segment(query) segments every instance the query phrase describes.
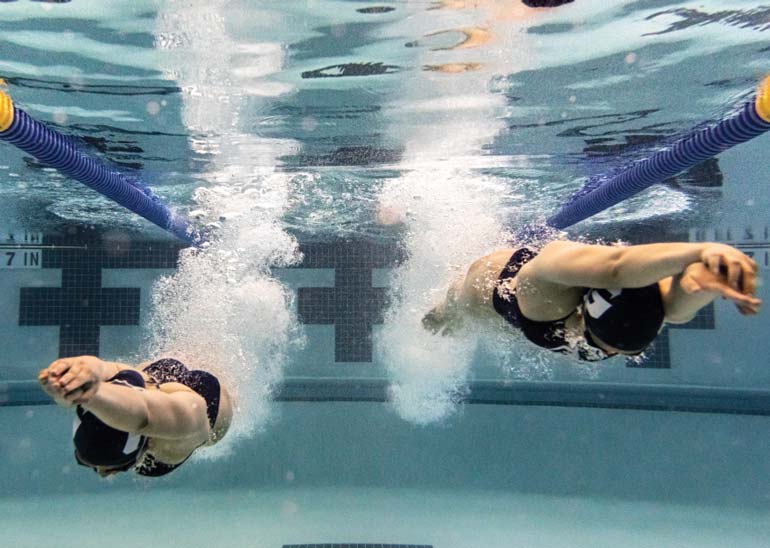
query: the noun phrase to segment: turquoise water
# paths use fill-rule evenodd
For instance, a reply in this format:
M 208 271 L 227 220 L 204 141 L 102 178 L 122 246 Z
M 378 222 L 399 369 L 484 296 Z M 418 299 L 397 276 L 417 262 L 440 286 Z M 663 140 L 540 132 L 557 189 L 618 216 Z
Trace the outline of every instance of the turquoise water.
M 0 529 L 7 545 L 38 547 L 53 537 L 58 546 L 127 545 L 258 546 L 355 542 L 444 546 L 764 546 L 770 527 L 770 456 L 766 439 L 770 376 L 765 362 L 767 311 L 748 319 L 720 301 L 698 325 L 667 332 L 666 342 L 637 365 L 617 359 L 588 368 L 538 351 L 504 333 L 472 329 L 455 339 L 432 338 L 419 328 L 419 319 L 468 261 L 506 243 L 515 229 L 548 216 L 591 176 L 628 166 L 697 124 L 716 121 L 747 100 L 768 69 L 770 7 L 757 2 L 577 1 L 553 10 L 530 10 L 517 1 L 437 2 L 211 2 L 51 3 L 20 0 L 0 4 L 0 77 L 17 107 L 75 139 L 81 148 L 148 184 L 164 200 L 219 236 L 202 254 L 182 253 L 178 266 L 151 262 L 133 267 L 99 266 L 101 288 L 139 288 L 137 322 L 96 327 L 99 355 L 136 364 L 151 355 L 177 354 L 205 364 L 235 388 L 239 414 L 229 439 L 163 480 L 100 479 L 73 463 L 68 411 L 46 405 L 27 383 L 58 354 L 67 328 L 82 336 L 89 326 L 76 312 L 61 325 L 20 324 L 21 289 L 64 286 L 66 266 L 0 270 L 0 487 Z M 754 253 L 764 277 L 770 264 L 764 135 L 570 229 L 570 236 L 607 241 L 720 240 Z M 122 260 L 129 249 L 174 245 L 169 235 L 5 144 L 0 157 L 0 229 L 94 243 L 104 259 Z M 364 262 L 364 281 L 391 298 L 368 334 L 342 335 L 342 326 L 299 321 L 300 287 L 329 288 L 360 275 L 360 266 L 307 266 L 308 250 L 329 244 L 333 250 L 397 249 L 389 263 Z M 358 293 L 350 307 L 370 307 L 371 293 Z

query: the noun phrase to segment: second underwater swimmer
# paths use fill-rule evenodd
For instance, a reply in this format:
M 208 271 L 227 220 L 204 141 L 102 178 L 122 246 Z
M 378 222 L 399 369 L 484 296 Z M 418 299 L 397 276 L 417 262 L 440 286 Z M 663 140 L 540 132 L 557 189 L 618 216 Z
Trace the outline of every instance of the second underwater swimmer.
M 445 300 L 424 316 L 422 325 L 434 332 L 450 333 L 461 323 L 463 315 L 502 318 L 536 345 L 586 361 L 606 359 L 618 354 L 633 355 L 642 353 L 654 340 L 665 323 L 687 323 L 702 308 L 720 296 L 733 302 L 743 315 L 758 314 L 761 302 L 755 295 L 757 276 L 756 262 L 738 250 L 722 243 L 659 243 L 629 246 L 590 245 L 577 242 L 559 240 L 548 243 L 539 252 L 529 247 L 498 250 L 475 261 L 464 276 L 451 285 Z
M 232 419 L 233 407 L 229 394 L 217 377 L 206 371 L 189 369 L 178 360 L 166 358 L 138 367 L 115 362 L 106 362 L 92 355 L 58 359 L 39 372 L 38 379 L 44 391 L 63 407 L 75 407 L 73 438 L 76 459 L 79 464 L 91 468 L 102 477 L 131 470 L 140 475 L 155 477 L 167 474 L 181 466 L 198 448 L 219 442 L 225 435 Z

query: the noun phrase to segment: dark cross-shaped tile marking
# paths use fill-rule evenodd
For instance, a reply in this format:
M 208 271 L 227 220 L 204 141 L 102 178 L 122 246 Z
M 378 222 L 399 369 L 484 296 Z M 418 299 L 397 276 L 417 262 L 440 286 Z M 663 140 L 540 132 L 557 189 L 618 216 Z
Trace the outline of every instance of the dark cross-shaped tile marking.
M 370 241 L 356 240 L 331 243 L 313 243 L 300 246 L 305 258 L 300 268 L 333 268 L 335 272 L 335 287 L 304 287 L 298 289 L 298 315 L 301 323 L 335 325 L 335 362 L 372 362 L 372 325 L 383 323 L 383 313 L 387 304 L 387 288 L 372 287 L 372 270 L 376 268 L 389 268 L 395 266 L 403 255 L 397 246 L 378 244 Z
M 102 288 L 102 268 L 175 268 L 180 245 L 154 242 L 135 243 L 124 237 L 102 239 L 99 235 L 89 232 L 64 237 L 44 237 L 43 246 L 59 245 L 62 249 L 43 249 L 42 268 L 62 268 L 62 283 L 60 288 L 22 288 L 20 292 L 19 325 L 60 325 L 59 357 L 88 354 L 99 355 L 100 325 L 138 325 L 140 309 L 140 288 Z

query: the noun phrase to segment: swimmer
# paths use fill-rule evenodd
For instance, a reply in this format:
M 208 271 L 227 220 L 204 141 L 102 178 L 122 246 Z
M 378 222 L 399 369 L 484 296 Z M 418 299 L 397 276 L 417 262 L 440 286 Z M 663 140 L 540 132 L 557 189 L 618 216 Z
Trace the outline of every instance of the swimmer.
M 762 302 L 756 297 L 757 267 L 753 260 L 737 249 L 721 243 L 659 243 L 629 246 L 590 245 L 576 242 L 560 240 L 548 243 L 539 252 L 527 247 L 498 250 L 475 261 L 464 276 L 450 286 L 446 299 L 423 317 L 423 327 L 435 333 L 450 334 L 460 326 L 463 315 L 502 319 L 536 345 L 586 361 L 596 361 L 618 355 L 639 355 L 653 342 L 665 322 L 676 324 L 689 322 L 699 310 L 720 296 L 733 302 L 743 315 L 758 314 Z
M 138 367 L 107 361 L 91 356 L 57 359 L 39 373 L 38 379 L 44 391 L 63 407 L 75 407 L 74 435 L 75 457 L 79 464 L 90 468 L 103 477 L 130 470 L 140 475 L 155 477 L 167 474 L 182 465 L 197 448 L 215 444 L 225 436 L 232 418 L 232 404 L 228 393 L 215 376 L 205 371 L 190 370 L 179 361 L 166 358 Z

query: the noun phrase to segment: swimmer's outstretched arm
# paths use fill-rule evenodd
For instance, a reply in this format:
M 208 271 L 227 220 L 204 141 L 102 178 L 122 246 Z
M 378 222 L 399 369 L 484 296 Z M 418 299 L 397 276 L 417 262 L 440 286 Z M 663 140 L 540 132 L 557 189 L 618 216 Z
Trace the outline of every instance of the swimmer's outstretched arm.
M 165 439 L 200 437 L 201 444 L 208 439 L 209 425 L 206 413 L 206 404 L 202 397 L 184 386 L 176 383 L 166 383 L 157 390 L 138 389 L 104 382 L 120 370 L 132 367 L 112 362 L 103 362 L 91 356 L 58 360 L 39 373 L 38 379 L 43 389 L 60 405 L 67 407 L 78 404 L 92 412 L 106 424 L 122 431 Z
M 209 436 L 209 426 L 206 410 L 206 402 L 201 396 L 184 387 L 175 391 L 161 390 L 151 390 L 139 389 L 101 382 L 96 392 L 82 407 L 94 413 L 102 422 L 119 430 L 151 437 L 166 439 L 182 439 L 196 436 L 200 438 L 198 443 L 205 443 Z
M 743 280 L 744 285 L 754 286 L 756 277 L 756 263 L 738 250 L 727 245 L 718 243 L 661 243 L 638 245 L 625 247 L 615 246 L 591 245 L 568 241 L 555 241 L 546 245 L 537 256 L 523 267 L 520 275 L 532 281 L 542 281 L 569 287 L 616 288 L 642 287 L 671 276 L 682 274 L 691 263 L 702 263 L 717 276 L 723 272 L 728 285 L 740 292 L 739 280 Z

